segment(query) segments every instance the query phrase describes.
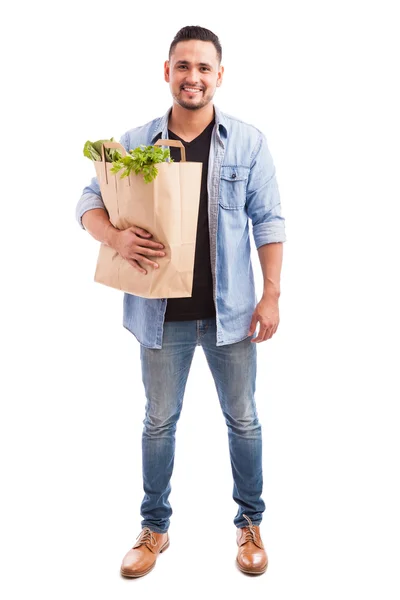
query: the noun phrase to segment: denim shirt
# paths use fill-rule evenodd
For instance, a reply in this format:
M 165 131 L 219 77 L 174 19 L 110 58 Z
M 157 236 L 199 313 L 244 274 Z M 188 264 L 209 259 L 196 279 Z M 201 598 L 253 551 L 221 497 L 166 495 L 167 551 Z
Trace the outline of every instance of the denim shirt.
M 280 198 L 273 161 L 264 134 L 255 127 L 222 112 L 214 104 L 215 122 L 211 141 L 207 187 L 211 266 L 216 314 L 217 346 L 239 342 L 247 337 L 251 320 L 257 301 L 251 257 L 249 230 L 249 218 L 252 223 L 252 232 L 256 248 L 269 243 L 286 241 L 285 230 L 285 220 L 281 215 Z M 124 292 L 123 303 L 123 327 L 130 331 L 143 346 L 155 349 L 162 348 L 164 318 L 168 299 L 147 299 Z M 152 145 L 160 132 L 164 139 L 168 138 L 168 121 L 171 107 L 165 115 L 142 126 L 131 129 L 121 136 L 120 142 L 127 151 L 142 144 Z M 97 177 L 93 177 L 89 186 L 85 187 L 76 207 L 76 217 L 83 230 L 82 217 L 87 210 L 104 207 Z

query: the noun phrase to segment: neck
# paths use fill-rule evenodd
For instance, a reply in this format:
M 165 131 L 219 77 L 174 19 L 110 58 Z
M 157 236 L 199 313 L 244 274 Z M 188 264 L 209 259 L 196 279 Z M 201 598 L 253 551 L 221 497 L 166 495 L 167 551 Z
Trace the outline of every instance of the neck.
M 205 106 L 197 110 L 189 110 L 182 107 L 178 104 L 174 103 L 169 117 L 168 128 L 180 137 L 186 141 L 190 141 L 196 137 L 210 124 L 214 117 L 214 105 L 210 102 Z

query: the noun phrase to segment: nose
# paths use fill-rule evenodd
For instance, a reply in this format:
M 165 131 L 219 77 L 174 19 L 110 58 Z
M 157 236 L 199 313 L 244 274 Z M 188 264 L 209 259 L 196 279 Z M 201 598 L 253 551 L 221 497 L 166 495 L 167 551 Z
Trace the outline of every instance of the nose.
M 187 71 L 186 78 L 186 83 L 189 84 L 195 85 L 199 83 L 200 78 L 199 76 L 199 72 L 195 69 L 191 69 L 193 70 Z

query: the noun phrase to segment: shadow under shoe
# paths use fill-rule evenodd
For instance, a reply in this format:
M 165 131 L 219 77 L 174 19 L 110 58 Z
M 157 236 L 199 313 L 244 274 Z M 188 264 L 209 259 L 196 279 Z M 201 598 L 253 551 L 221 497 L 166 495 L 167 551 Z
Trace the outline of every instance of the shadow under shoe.
M 167 532 L 163 533 L 152 532 L 148 527 L 144 527 L 138 537 L 135 544 L 128 552 L 123 559 L 120 571 L 121 575 L 127 577 L 140 577 L 150 572 L 154 567 L 159 554 L 166 550 L 169 546 L 169 537 Z
M 242 572 L 250 574 L 261 574 L 266 571 L 268 564 L 268 558 L 261 538 L 259 526 L 253 525 L 251 521 L 247 516 L 243 514 L 250 525 L 243 528 L 237 528 L 237 543 L 239 547 L 236 561 L 237 565 Z

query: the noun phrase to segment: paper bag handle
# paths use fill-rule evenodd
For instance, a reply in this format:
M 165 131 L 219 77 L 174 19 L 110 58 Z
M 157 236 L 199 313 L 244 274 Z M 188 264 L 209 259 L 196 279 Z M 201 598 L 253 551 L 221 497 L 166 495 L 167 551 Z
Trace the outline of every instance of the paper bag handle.
M 127 153 L 124 147 L 118 142 L 104 142 L 102 145 L 102 153 L 101 151 L 102 159 L 103 164 L 104 162 L 104 167 L 105 179 L 107 186 L 108 184 L 108 178 L 106 165 L 105 154 L 105 148 L 115 148 L 121 151 L 122 156 L 126 156 Z
M 177 140 L 167 139 L 160 139 L 155 142 L 154 146 L 168 146 L 179 147 L 181 150 L 181 162 L 185 162 L 186 160 L 186 153 L 185 148 L 181 141 Z

